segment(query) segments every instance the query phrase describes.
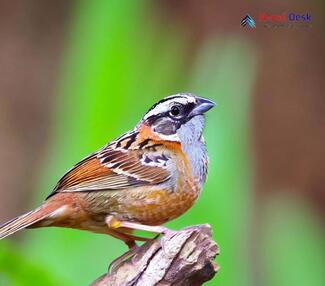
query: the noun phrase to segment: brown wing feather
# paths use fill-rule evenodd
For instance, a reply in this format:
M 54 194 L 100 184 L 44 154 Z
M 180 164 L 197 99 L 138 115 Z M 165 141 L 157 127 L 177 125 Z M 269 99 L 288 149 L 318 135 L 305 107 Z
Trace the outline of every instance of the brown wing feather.
M 167 170 L 159 166 L 152 166 L 146 165 L 141 161 L 141 157 L 144 153 L 137 150 L 129 150 L 128 152 L 124 152 L 117 150 L 107 150 L 107 152 L 104 152 L 98 155 L 103 164 L 107 166 L 114 172 L 143 181 L 150 183 L 155 184 L 159 183 L 169 178 L 170 174 Z M 169 159 L 165 156 L 166 161 Z
M 103 190 L 115 190 L 138 186 L 145 185 L 162 183 L 171 177 L 169 171 L 164 168 L 157 166 L 152 166 L 144 165 L 140 157 L 144 154 L 136 150 L 123 151 L 114 149 L 109 145 L 97 153 L 95 153 L 81 161 L 61 178 L 51 195 L 57 192 L 82 191 Z
M 68 188 L 81 183 L 89 181 L 109 175 L 112 172 L 107 167 L 101 164 L 99 160 L 95 157 L 90 157 L 90 158 L 77 165 L 64 176 L 59 182 L 58 188 Z

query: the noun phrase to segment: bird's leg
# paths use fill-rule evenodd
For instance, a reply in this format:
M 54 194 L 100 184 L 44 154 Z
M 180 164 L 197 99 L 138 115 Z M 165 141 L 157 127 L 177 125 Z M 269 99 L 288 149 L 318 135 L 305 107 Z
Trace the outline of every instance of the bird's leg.
M 155 233 L 160 234 L 164 234 L 170 231 L 169 229 L 163 226 L 153 226 L 145 225 L 137 223 L 129 222 L 125 221 L 121 221 L 120 223 L 120 227 L 123 227 L 132 229 L 137 230 L 141 230 Z
M 141 230 L 155 233 L 160 234 L 164 234 L 170 231 L 169 229 L 163 226 L 153 226 L 145 225 L 138 223 L 123 221 L 118 220 L 114 217 L 112 216 L 108 216 L 106 220 L 106 222 L 109 226 L 110 227 L 114 229 L 123 228 L 127 228 L 137 230 Z
M 106 223 L 108 227 L 108 233 L 112 236 L 121 240 L 125 242 L 129 248 L 130 249 L 137 245 L 136 244 L 135 241 L 146 241 L 150 239 L 148 238 L 136 236 L 128 233 L 121 232 L 123 231 L 118 231 L 117 228 L 119 228 L 119 221 L 117 220 L 112 216 L 108 216 L 105 220 Z
M 113 216 L 111 215 L 106 217 L 105 221 L 110 230 L 110 232 L 114 232 L 114 236 L 121 239 L 129 246 L 129 250 L 124 254 L 113 261 L 110 265 L 109 269 L 109 273 L 111 273 L 126 260 L 134 256 L 137 252 L 139 247 L 135 244 L 135 240 L 145 241 L 150 239 L 147 238 L 139 237 L 128 234 L 123 232 L 120 232 L 116 229 L 122 228 L 146 231 L 159 234 L 165 234 L 172 231 L 164 226 L 153 226 L 145 225 L 138 223 L 123 221 L 118 220 Z M 130 240 L 131 237 L 134 240 Z
M 135 241 L 136 239 L 132 235 L 128 235 L 117 231 L 112 229 L 108 229 L 107 233 L 112 236 L 123 241 L 129 248 L 130 249 L 136 245 Z
M 112 261 L 110 265 L 109 266 L 108 271 L 110 274 L 116 270 L 122 263 L 131 258 L 136 254 L 139 248 L 140 247 L 136 245 L 134 241 L 134 246 L 129 248 L 130 249 L 121 256 Z
M 105 221 L 108 227 L 108 233 L 112 236 L 121 240 L 125 242 L 129 248 L 129 250 L 121 256 L 112 261 L 109 267 L 109 273 L 111 273 L 115 271 L 123 262 L 132 257 L 137 253 L 138 247 L 135 242 L 136 240 L 140 241 L 144 241 L 148 240 L 148 239 L 117 231 L 116 229 L 117 227 L 117 223 L 116 225 L 117 220 L 112 216 L 108 216 Z

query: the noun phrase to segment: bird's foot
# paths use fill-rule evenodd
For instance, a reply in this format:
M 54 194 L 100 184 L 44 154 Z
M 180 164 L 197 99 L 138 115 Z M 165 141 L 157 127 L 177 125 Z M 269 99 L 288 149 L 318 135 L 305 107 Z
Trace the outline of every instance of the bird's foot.
M 133 257 L 138 251 L 139 250 L 139 246 L 138 246 L 134 243 L 132 248 L 131 248 L 125 253 L 121 256 L 112 261 L 110 265 L 109 264 L 108 273 L 110 274 L 112 273 L 121 266 L 121 264 L 127 261 Z

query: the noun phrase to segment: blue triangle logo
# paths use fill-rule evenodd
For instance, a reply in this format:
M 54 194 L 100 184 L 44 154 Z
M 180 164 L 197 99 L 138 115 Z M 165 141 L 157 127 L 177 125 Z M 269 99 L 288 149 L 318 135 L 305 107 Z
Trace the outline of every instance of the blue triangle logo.
M 256 28 L 255 22 L 253 18 L 249 15 L 248 14 L 241 20 L 241 24 L 243 27 L 247 26 L 251 28 Z

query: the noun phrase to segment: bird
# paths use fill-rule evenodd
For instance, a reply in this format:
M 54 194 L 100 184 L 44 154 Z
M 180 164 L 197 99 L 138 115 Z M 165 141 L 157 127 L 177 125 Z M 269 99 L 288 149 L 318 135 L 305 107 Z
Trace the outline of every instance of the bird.
M 148 238 L 133 235 L 134 230 L 140 230 L 163 235 L 168 229 L 163 224 L 178 217 L 190 209 L 199 196 L 203 185 L 206 180 L 208 168 L 208 158 L 206 146 L 203 136 L 203 131 L 205 123 L 205 113 L 216 105 L 213 101 L 188 93 L 180 93 L 163 98 L 153 105 L 134 128 L 83 159 L 65 174 L 58 182 L 53 190 L 39 207 L 7 222 L 0 226 L 0 240 L 25 228 L 51 227 L 50 226 L 71 228 L 99 233 L 107 234 L 123 241 L 130 249 L 136 245 L 136 241 L 144 241 Z

